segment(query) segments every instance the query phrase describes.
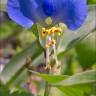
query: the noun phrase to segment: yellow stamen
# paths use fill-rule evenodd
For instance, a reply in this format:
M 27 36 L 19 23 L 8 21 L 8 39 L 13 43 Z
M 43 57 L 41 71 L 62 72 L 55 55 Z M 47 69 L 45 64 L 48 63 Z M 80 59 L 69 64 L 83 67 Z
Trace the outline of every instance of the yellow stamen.
M 54 37 L 57 32 L 59 36 L 61 35 L 61 31 L 62 31 L 60 28 L 52 27 L 51 30 L 52 35 L 53 35 Z
M 42 37 L 46 37 L 47 35 L 46 29 L 44 28 L 43 27 L 41 33 Z
M 48 64 L 45 68 L 45 70 L 49 69 L 50 71 L 52 69 L 50 64 Z
M 59 31 L 58 36 L 61 36 L 61 32 L 60 33 Z
M 48 35 L 52 34 L 51 33 L 50 29 L 48 30 L 46 30 Z
M 48 48 L 50 47 L 49 44 L 46 44 L 45 47 Z
M 62 30 L 60 28 L 52 27 L 53 28 L 49 29 L 42 28 L 42 32 L 41 30 L 42 34 L 42 37 L 46 37 L 47 35 L 51 35 L 52 33 L 53 38 L 57 32 L 60 37 L 61 35 Z
M 56 40 L 52 39 L 54 40 L 50 40 L 48 43 L 47 45 L 46 43 L 46 48 L 50 47 L 56 44 Z
M 54 45 L 56 44 L 56 40 L 53 39 L 51 42 L 53 46 Z

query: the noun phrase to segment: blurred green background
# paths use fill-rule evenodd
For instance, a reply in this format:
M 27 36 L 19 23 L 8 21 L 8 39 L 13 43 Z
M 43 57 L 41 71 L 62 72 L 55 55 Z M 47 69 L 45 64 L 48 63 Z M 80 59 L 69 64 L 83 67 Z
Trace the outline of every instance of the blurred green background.
M 35 71 L 46 73 L 46 70 L 44 70 L 44 66 L 45 62 L 44 57 L 44 50 L 41 45 L 43 45 L 38 40 L 37 26 L 35 25 L 30 29 L 25 29 L 18 25 L 14 22 L 10 20 L 7 14 L 6 9 L 6 4 L 7 0 L 0 0 L 0 48 L 0 96 L 31 96 L 39 96 L 43 96 L 44 88 L 44 81 L 40 78 L 34 75 L 30 75 L 25 68 L 23 71 L 27 57 L 31 57 L 32 61 L 31 65 L 31 69 Z M 58 57 L 59 59 L 62 63 L 62 75 L 72 75 L 89 70 L 94 70 L 96 71 L 96 0 L 88 0 L 88 2 L 89 14 L 85 24 L 83 25 L 85 26 L 80 28 L 82 29 L 77 30 L 78 34 L 72 33 L 68 34 L 64 34 L 66 38 L 62 38 L 62 39 L 58 48 Z M 86 93 L 80 96 L 96 96 L 96 84 L 94 84 L 91 91 L 84 92 Z M 53 88 L 51 93 L 54 93 L 55 96 L 76 96 L 78 95 L 74 95 L 75 91 L 70 95 L 62 95 L 61 91 L 54 88 Z M 94 76 L 96 76 L 96 72 L 95 74 Z M 10 91 L 12 94 L 10 95 Z M 39 93 L 39 95 L 36 94 Z M 52 96 L 54 95 L 49 95 Z

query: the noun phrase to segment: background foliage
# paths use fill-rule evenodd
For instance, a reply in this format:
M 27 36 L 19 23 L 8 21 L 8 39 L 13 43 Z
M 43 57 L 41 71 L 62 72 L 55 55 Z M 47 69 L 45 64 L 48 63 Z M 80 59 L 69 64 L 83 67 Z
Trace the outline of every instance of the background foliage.
M 6 4 L 6 0 L 0 0 L 0 14 L 2 13 L 4 15 L 0 15 L 0 46 L 1 48 L 3 45 L 4 51 L 4 56 L 8 55 L 10 51 L 9 52 L 10 46 L 14 40 L 18 43 L 15 43 L 16 47 L 14 51 L 15 51 L 13 56 L 5 66 L 4 70 L 0 73 L 0 96 L 32 96 L 32 90 L 29 90 L 27 86 L 26 88 L 25 85 L 29 82 L 27 82 L 29 77 L 30 79 L 30 73 L 33 78 L 34 76 L 43 78 L 39 80 L 35 80 L 35 84 L 33 79 L 31 82 L 34 85 L 38 87 L 37 90 L 38 96 L 43 96 L 44 90 L 44 84 L 45 84 L 43 80 L 47 81 L 50 85 L 50 86 L 54 86 L 51 89 L 50 96 L 54 96 L 55 93 L 56 95 L 57 96 L 96 96 L 96 91 L 95 93 L 96 87 L 96 4 L 96 0 L 88 0 L 89 11 L 87 19 L 83 27 L 80 28 L 80 29 L 73 33 L 68 31 L 61 37 L 60 42 L 60 43 L 57 49 L 59 61 L 61 61 L 62 65 L 62 70 L 61 75 L 57 76 L 55 76 L 51 74 L 45 74 L 48 73 L 44 69 L 45 60 L 44 51 L 45 51 L 43 47 L 42 46 L 44 43 L 41 38 L 38 38 L 39 35 L 38 32 L 40 29 L 40 25 L 38 24 L 34 24 L 31 29 L 27 30 L 23 28 L 16 24 L 8 18 L 5 8 Z M 31 63 L 26 63 L 26 61 L 30 56 L 32 60 Z M 63 24 L 59 24 L 58 26 L 62 28 L 64 27 Z

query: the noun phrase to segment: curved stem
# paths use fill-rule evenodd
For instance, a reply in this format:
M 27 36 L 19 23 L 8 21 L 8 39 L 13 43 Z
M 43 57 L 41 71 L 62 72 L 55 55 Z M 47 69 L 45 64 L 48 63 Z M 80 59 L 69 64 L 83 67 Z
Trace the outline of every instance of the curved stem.
M 51 87 L 49 86 L 48 82 L 45 82 L 45 89 L 44 96 L 49 96 Z
M 47 65 L 50 61 L 49 54 L 49 48 L 47 48 L 46 51 L 46 67 Z
M 45 82 L 45 89 L 44 96 L 49 96 L 51 87 L 49 86 L 48 82 Z M 47 48 L 46 49 L 46 59 L 45 57 L 46 61 L 46 67 L 50 62 L 50 51 L 49 47 Z M 46 43 L 48 43 L 51 39 L 50 35 L 48 38 L 47 36 L 47 40 Z
M 49 55 L 50 55 L 49 49 L 50 51 L 49 47 L 47 48 L 46 49 L 46 65 L 51 62 L 50 61 Z M 50 35 L 49 37 L 48 35 L 46 43 L 48 43 L 51 39 Z
M 56 61 L 56 65 L 58 65 L 58 60 L 56 50 L 56 45 L 53 45 L 54 55 Z

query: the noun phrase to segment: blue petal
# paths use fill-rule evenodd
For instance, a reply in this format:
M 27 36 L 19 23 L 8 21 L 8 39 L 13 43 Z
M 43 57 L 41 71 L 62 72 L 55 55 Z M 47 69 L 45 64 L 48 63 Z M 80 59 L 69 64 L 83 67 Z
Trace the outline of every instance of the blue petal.
M 75 30 L 79 28 L 84 22 L 86 18 L 87 14 L 87 7 L 86 0 L 63 0 L 63 4 L 62 2 L 63 6 L 63 7 L 62 11 L 63 15 L 62 19 L 65 24 L 67 25 L 70 30 Z
M 32 20 L 34 20 L 34 22 L 42 22 L 43 23 L 46 17 L 42 9 L 42 1 L 44 0 L 19 0 L 20 8 L 22 12 L 24 15 L 25 16 L 31 19 Z
M 56 23 L 63 22 L 67 25 L 70 30 L 75 30 L 79 28 L 83 23 L 87 15 L 87 7 L 86 0 L 58 0 L 60 1 L 56 0 L 16 0 L 18 1 L 14 0 L 9 0 L 8 8 L 8 12 L 10 16 L 10 17 L 20 24 L 23 25 L 26 23 L 23 22 L 27 22 L 26 24 L 27 25 L 25 26 L 30 25 L 31 27 L 31 22 L 29 25 L 28 23 L 28 21 L 32 20 L 34 22 L 38 22 L 44 25 L 46 25 L 45 23 L 45 19 L 50 16 L 52 18 L 53 22 L 53 24 Z M 14 2 L 14 6 L 13 4 Z
M 48 16 L 53 16 L 54 14 L 54 16 L 58 14 L 58 10 L 60 13 L 60 2 L 59 4 L 58 0 L 44 0 L 42 5 L 44 13 Z
M 33 23 L 32 20 L 31 20 L 23 15 L 20 9 L 19 2 L 19 0 L 8 0 L 7 7 L 7 11 L 10 18 L 17 23 L 22 26 L 27 28 L 31 27 Z
M 47 17 L 51 17 L 53 21 L 53 24 L 59 23 L 61 18 L 63 14 L 62 12 L 63 6 L 62 1 L 64 0 L 58 0 L 60 1 L 56 0 L 43 0 L 43 4 L 42 5 L 44 13 Z
M 45 19 L 50 16 L 53 20 L 53 23 L 56 22 L 60 21 L 58 19 L 58 18 L 61 13 L 61 8 L 62 10 L 63 6 L 61 6 L 61 2 L 58 2 L 58 0 L 19 0 L 20 6 L 20 8 L 23 14 L 27 17 L 33 20 L 35 21 L 33 22 L 39 22 L 43 24 L 44 26 L 45 22 Z

